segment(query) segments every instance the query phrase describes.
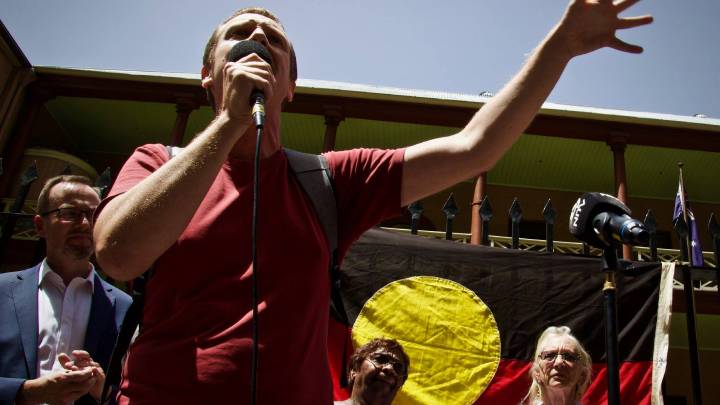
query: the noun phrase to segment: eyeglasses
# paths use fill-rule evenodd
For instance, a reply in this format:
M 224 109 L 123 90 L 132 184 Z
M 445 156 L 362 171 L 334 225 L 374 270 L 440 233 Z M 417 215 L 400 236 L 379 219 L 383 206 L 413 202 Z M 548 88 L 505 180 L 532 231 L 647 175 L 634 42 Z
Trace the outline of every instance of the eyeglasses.
M 407 371 L 405 365 L 399 360 L 391 355 L 387 353 L 372 353 L 366 357 L 366 360 L 370 361 L 375 367 L 380 368 L 385 365 L 391 365 L 394 371 L 400 376 L 407 377 Z
M 578 361 L 579 357 L 576 353 L 569 352 L 547 351 L 549 352 L 544 352 L 540 353 L 538 357 L 543 361 L 552 362 L 558 357 L 556 356 L 561 356 L 563 360 L 572 363 Z
M 82 210 L 77 208 L 71 207 L 64 207 L 48 211 L 40 214 L 42 216 L 47 216 L 51 214 L 55 213 L 58 219 L 62 221 L 69 222 L 81 222 L 83 218 L 87 218 L 88 222 L 93 222 L 93 216 L 95 209 L 90 209 Z

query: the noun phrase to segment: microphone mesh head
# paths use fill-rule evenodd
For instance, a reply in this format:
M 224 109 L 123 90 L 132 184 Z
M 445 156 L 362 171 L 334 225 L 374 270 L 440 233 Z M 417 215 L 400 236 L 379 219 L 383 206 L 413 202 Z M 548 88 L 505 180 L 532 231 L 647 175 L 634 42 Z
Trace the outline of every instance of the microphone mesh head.
M 235 44 L 227 54 L 227 60 L 230 62 L 235 62 L 248 55 L 255 53 L 262 59 L 269 64 L 272 65 L 272 57 L 269 51 L 261 43 L 251 40 L 242 40 Z

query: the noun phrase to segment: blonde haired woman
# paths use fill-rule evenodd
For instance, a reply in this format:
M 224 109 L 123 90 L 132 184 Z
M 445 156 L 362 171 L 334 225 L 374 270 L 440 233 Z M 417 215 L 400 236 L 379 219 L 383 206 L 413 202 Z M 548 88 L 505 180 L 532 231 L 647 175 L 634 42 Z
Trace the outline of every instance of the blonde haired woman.
M 574 405 L 581 404 L 581 398 L 591 381 L 591 358 L 576 338 L 572 335 L 569 326 L 553 327 L 546 329 L 539 337 L 535 352 L 534 361 L 530 371 L 532 383 L 528 393 L 520 404 L 527 405 L 560 405 L 567 404 Z

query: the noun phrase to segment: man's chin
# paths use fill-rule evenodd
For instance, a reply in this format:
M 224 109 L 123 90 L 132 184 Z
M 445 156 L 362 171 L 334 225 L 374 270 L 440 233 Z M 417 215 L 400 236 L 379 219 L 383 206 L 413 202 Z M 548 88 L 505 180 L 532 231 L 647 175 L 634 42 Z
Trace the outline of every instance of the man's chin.
M 388 380 L 380 379 L 382 378 L 377 378 L 373 380 L 372 384 L 374 388 L 375 389 L 379 391 L 392 392 L 396 390 L 397 384 L 394 382 Z
M 89 259 L 93 252 L 93 247 L 85 245 L 73 245 L 69 244 L 64 249 L 65 253 L 71 257 L 76 260 Z

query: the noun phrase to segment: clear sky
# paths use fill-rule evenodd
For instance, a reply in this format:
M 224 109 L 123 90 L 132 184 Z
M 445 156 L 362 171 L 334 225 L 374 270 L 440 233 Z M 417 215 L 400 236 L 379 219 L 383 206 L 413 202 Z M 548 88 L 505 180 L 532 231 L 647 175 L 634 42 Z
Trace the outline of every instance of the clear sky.
M 281 18 L 298 53 L 300 78 L 470 94 L 499 90 L 519 68 L 527 55 L 561 16 L 567 4 L 565 0 L 262 0 L 253 2 L 222 0 L 0 0 L 0 17 L 33 65 L 169 72 L 198 73 L 204 45 L 215 25 L 237 8 L 258 5 L 268 8 Z M 620 38 L 646 48 L 642 55 L 626 54 L 607 49 L 577 58 L 570 65 L 548 101 L 564 104 L 685 115 L 701 114 L 720 119 L 720 0 L 645 0 L 626 11 L 625 16 L 651 14 L 656 18 L 652 25 L 619 32 Z

